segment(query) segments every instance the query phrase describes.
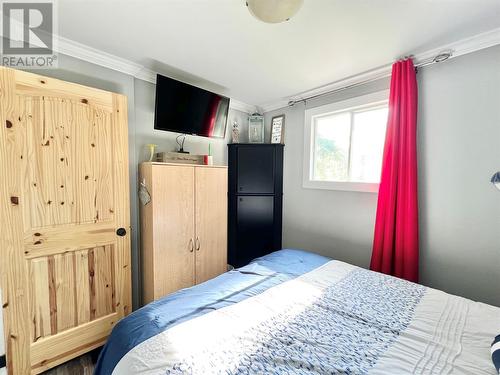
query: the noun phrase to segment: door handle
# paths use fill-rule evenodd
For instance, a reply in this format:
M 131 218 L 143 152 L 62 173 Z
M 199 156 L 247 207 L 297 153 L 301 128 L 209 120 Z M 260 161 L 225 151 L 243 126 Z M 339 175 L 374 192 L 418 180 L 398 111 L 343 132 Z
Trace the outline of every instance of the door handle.
M 200 241 L 198 235 L 196 238 L 196 250 L 199 251 L 200 249 Z
M 189 251 L 192 253 L 194 251 L 194 247 L 193 240 L 192 237 L 189 241 Z

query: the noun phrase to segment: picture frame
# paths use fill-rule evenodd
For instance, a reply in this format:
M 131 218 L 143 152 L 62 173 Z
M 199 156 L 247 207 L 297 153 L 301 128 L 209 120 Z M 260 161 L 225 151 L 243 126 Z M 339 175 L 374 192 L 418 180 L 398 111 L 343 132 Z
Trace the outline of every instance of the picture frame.
M 271 138 L 270 143 L 273 144 L 284 144 L 284 132 L 285 120 L 285 116 L 286 115 L 283 114 L 272 117 L 271 122 Z
M 249 143 L 264 143 L 264 118 L 262 115 L 258 115 L 254 114 L 254 115 L 249 116 L 248 137 Z

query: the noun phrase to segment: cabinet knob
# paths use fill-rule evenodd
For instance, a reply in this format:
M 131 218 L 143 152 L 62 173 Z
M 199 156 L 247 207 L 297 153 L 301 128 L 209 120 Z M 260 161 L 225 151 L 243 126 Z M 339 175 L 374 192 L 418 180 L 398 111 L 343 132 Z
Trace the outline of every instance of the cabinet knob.
M 200 249 L 200 242 L 199 237 L 196 237 L 196 250 L 199 251 Z
M 127 233 L 126 229 L 122 227 L 123 228 L 119 228 L 116 230 L 116 234 L 119 236 L 121 236 L 121 237 L 126 235 Z
M 192 252 L 194 251 L 193 239 L 191 238 L 189 241 L 189 251 Z

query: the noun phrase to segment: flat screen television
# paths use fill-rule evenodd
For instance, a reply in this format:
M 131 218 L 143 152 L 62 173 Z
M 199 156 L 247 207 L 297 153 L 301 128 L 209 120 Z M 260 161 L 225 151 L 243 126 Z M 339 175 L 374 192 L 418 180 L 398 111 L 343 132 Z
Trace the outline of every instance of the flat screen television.
M 229 98 L 214 93 L 176 80 L 161 75 L 157 75 L 154 129 L 190 134 L 208 137 L 224 138 L 225 134 L 229 105 Z

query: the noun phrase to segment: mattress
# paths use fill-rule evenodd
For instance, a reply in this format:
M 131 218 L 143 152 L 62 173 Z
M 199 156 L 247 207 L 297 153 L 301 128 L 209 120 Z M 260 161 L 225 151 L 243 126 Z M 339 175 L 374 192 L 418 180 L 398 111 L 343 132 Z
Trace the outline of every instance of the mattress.
M 500 308 L 476 302 L 311 253 L 297 250 L 282 250 L 255 260 L 246 266 L 194 287 L 183 290 L 147 305 L 120 321 L 113 330 L 97 364 L 96 374 L 372 374 L 495 374 L 490 355 L 490 343 L 500 331 Z

